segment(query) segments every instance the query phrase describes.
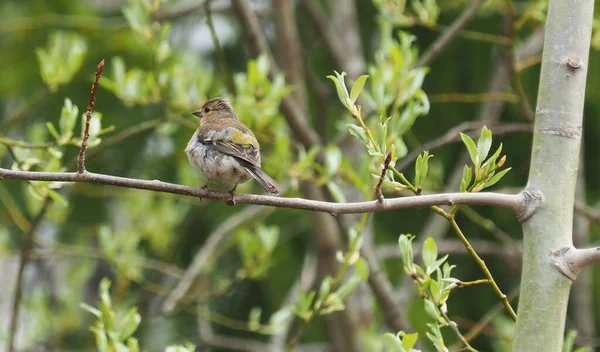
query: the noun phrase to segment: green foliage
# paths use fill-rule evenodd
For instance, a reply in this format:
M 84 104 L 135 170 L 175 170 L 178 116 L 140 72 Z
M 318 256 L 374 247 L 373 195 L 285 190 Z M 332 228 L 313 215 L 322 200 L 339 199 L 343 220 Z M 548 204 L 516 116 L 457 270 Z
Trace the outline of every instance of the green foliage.
M 413 348 L 418 340 L 418 333 L 408 334 L 403 331 L 401 331 L 397 334 L 385 333 L 383 336 L 385 345 L 393 351 L 396 352 L 420 352 L 420 350 L 413 349 Z
M 272 265 L 272 254 L 275 249 L 280 236 L 278 227 L 274 226 L 267 227 L 263 225 L 259 225 L 252 231 L 246 228 L 241 229 L 236 233 L 237 247 L 241 257 L 243 265 L 237 273 L 237 277 L 242 278 L 248 278 L 257 279 L 262 278 L 267 275 L 268 271 Z
M 577 331 L 572 329 L 570 329 L 567 333 L 564 340 L 563 345 L 562 352 L 589 352 L 593 351 L 593 347 L 582 347 L 575 349 L 575 340 L 577 336 Z
M 96 316 L 96 322 L 90 329 L 94 334 L 96 338 L 96 347 L 99 352 L 140 352 L 140 347 L 137 339 L 133 337 L 141 322 L 141 316 L 135 307 L 124 311 L 114 309 L 112 303 L 109 291 L 111 284 L 110 280 L 103 278 L 100 283 L 99 289 L 100 303 L 98 307 L 91 306 L 85 303 L 81 303 L 81 308 Z M 193 352 L 195 347 L 189 343 L 184 346 L 168 346 L 165 351 L 180 352 Z
M 60 31 L 56 31 L 50 34 L 48 44 L 46 48 L 37 48 L 36 53 L 40 67 L 41 77 L 51 91 L 55 91 L 62 85 L 69 83 L 77 72 L 81 68 L 87 52 L 87 45 L 85 39 L 77 33 Z
M 363 239 L 354 228 L 348 233 L 349 250 L 344 253 L 340 251 L 336 253 L 336 259 L 341 263 L 341 267 L 336 277 L 331 276 L 327 276 L 322 280 L 317 294 L 317 290 L 306 291 L 300 288 L 298 301 L 290 310 L 307 324 L 314 317 L 320 315 L 326 315 L 345 309 L 344 301 L 354 292 L 360 283 L 368 280 L 369 272 L 368 266 L 365 259 L 361 257 L 359 253 L 363 243 Z M 353 269 L 349 277 L 345 278 L 345 275 L 349 269 Z
M 492 133 L 485 125 L 481 131 L 481 135 L 476 144 L 468 135 L 461 133 L 461 138 L 467 149 L 474 166 L 474 173 L 470 167 L 466 166 L 463 171 L 463 176 L 461 182 L 461 192 L 478 192 L 484 189 L 492 186 L 498 182 L 511 168 L 498 171 L 504 164 L 506 160 L 506 155 L 497 160 L 502 150 L 502 143 L 498 148 L 494 154 L 486 160 L 492 144 Z
M 446 262 L 448 255 L 438 259 L 438 249 L 434 239 L 430 237 L 424 242 L 422 252 L 422 266 L 414 262 L 412 243 L 414 236 L 402 234 L 399 238 L 399 242 L 400 252 L 405 272 L 413 279 L 416 285 L 419 296 L 423 298 L 425 311 L 434 322 L 428 323 L 429 331 L 425 334 L 433 344 L 437 351 L 445 351 L 447 350 L 441 330 L 442 327 L 446 327 L 453 322 L 446 321 L 445 314 L 447 311 L 447 303 L 451 290 L 457 287 L 458 280 L 451 276 L 451 271 L 456 267 Z
M 399 26 L 411 26 L 415 24 L 421 24 L 429 26 L 432 26 L 436 24 L 440 13 L 440 9 L 436 0 L 373 0 L 373 3 L 377 8 L 383 19 Z M 410 3 L 410 7 L 406 8 L 408 3 Z
M 349 111 L 359 124 L 346 124 L 350 134 L 364 144 L 371 159 L 369 168 L 375 182 L 378 182 L 383 165 L 388 153 L 391 153 L 391 167 L 384 176 L 382 187 L 398 190 L 407 188 L 416 192 L 427 172 L 429 154 L 424 161 L 422 156 L 420 163 L 417 188 L 409 184 L 407 180 L 393 168 L 398 158 L 405 157 L 407 149 L 402 137 L 412 126 L 418 117 L 429 112 L 429 101 L 421 88 L 427 70 L 423 68 L 414 68 L 417 54 L 413 47 L 414 37 L 399 31 L 399 40 L 392 39 L 392 29 L 382 24 L 382 45 L 375 55 L 375 63 L 368 66 L 369 76 L 359 76 L 349 93 L 345 83 L 345 72 L 327 76 L 334 82 L 339 100 Z M 373 119 L 364 119 L 362 105 L 355 104 L 361 92 L 370 111 L 378 111 L 380 121 L 373 127 Z M 361 182 L 355 181 L 354 185 L 363 190 Z M 334 188 L 331 193 L 339 194 Z M 369 85 L 365 84 L 370 76 Z
M 101 352 L 121 351 L 134 352 L 140 351 L 137 339 L 132 336 L 138 328 L 141 321 L 141 317 L 137 312 L 137 308 L 130 309 L 126 312 L 115 312 L 112 305 L 109 289 L 111 284 L 109 280 L 105 278 L 100 282 L 99 293 L 101 301 L 99 307 L 94 307 L 82 302 L 81 307 L 96 317 L 96 322 L 90 330 L 95 334 L 97 350 Z

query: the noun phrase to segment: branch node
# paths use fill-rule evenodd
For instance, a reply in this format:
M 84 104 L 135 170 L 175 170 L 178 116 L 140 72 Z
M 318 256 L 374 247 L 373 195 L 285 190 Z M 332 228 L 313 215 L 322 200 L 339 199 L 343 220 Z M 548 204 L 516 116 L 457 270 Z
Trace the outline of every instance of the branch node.
M 90 123 L 92 116 L 92 111 L 96 101 L 96 89 L 104 67 L 105 61 L 103 58 L 98 65 L 95 72 L 95 80 L 91 88 L 90 99 L 85 116 L 86 117 L 84 130 L 81 147 L 77 160 L 77 170 L 79 174 L 85 173 L 85 156 L 88 144 Z
M 519 222 L 522 223 L 529 219 L 536 211 L 539 206 L 545 199 L 543 194 L 541 191 L 531 188 L 527 188 L 521 192 L 522 198 L 523 200 L 519 206 L 515 209 L 515 213 Z
M 550 257 L 550 262 L 556 267 L 559 272 L 571 280 L 574 281 L 584 268 L 589 265 L 600 261 L 600 247 L 587 248 L 581 249 L 576 248 L 571 245 L 552 250 L 549 255 Z
M 571 70 L 576 70 L 580 68 L 581 68 L 581 63 L 579 59 L 572 57 L 568 57 L 566 61 L 566 62 L 568 66 Z
M 386 157 L 384 163 L 378 183 L 376 184 L 375 191 L 376 196 L 379 203 L 383 203 L 384 199 L 384 197 L 382 191 L 382 186 L 385 179 L 386 173 L 389 168 L 392 158 L 392 154 L 393 153 L 389 152 Z
M 549 253 L 551 265 L 552 263 L 559 272 L 572 281 L 576 279 L 581 270 L 581 268 L 574 267 L 568 257 L 569 252 L 576 249 L 573 247 L 562 247 L 553 250 Z

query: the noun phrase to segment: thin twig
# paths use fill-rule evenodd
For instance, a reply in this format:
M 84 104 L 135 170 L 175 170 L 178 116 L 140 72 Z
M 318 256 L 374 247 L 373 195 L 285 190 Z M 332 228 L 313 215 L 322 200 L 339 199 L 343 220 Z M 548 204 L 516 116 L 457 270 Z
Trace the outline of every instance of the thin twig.
M 204 4 L 204 8 L 206 15 L 206 22 L 209 28 L 210 32 L 212 38 L 222 74 L 224 78 L 225 83 L 228 90 L 231 94 L 235 94 L 235 87 L 231 73 L 229 69 L 224 51 L 221 45 L 214 26 L 212 19 L 212 15 L 211 4 L 212 0 L 207 0 Z
M 576 212 L 587 218 L 590 222 L 594 222 L 595 223 L 600 222 L 600 211 L 593 209 L 588 208 L 584 203 L 579 202 L 575 202 L 574 208 L 575 212 Z
M 484 284 L 490 284 L 490 281 L 487 279 L 478 279 L 480 280 L 468 281 L 458 281 L 455 283 L 457 288 L 462 288 L 475 285 Z
M 527 198 L 523 192 L 519 194 L 501 194 L 490 192 L 481 192 L 479 193 L 453 193 L 426 195 L 387 199 L 380 202 L 376 200 L 372 201 L 341 203 L 311 200 L 299 198 L 289 198 L 263 195 L 245 194 L 236 194 L 236 202 L 240 204 L 250 204 L 285 208 L 309 210 L 334 214 L 342 214 L 375 212 L 411 208 L 420 208 L 435 205 L 451 205 L 462 204 L 498 206 L 513 210 L 518 215 L 525 211 L 532 211 L 532 209 L 525 209 Z M 77 182 L 96 183 L 128 188 L 141 189 L 189 196 L 199 198 L 226 201 L 231 197 L 228 192 L 222 192 L 164 182 L 157 180 L 145 180 L 121 177 L 88 172 L 81 174 L 73 172 L 43 172 L 12 170 L 0 168 L 0 177 L 7 179 L 14 179 L 36 181 Z
M 422 54 L 416 65 L 417 67 L 428 66 L 432 63 L 444 48 L 459 34 L 460 30 L 470 22 L 481 5 L 482 1 L 480 0 L 471 0 L 469 7 L 453 22 L 451 26 L 444 31 L 441 36 L 437 38 L 435 42 L 431 44 L 429 48 Z
M 471 328 L 468 332 L 464 335 L 466 340 L 469 341 L 473 340 L 479 334 L 483 328 L 489 324 L 493 318 L 503 310 L 503 305 L 500 301 L 474 325 Z M 508 294 L 508 300 L 511 301 L 516 298 L 519 292 L 520 288 L 516 288 Z
M 87 109 L 86 114 L 86 118 L 83 137 L 80 151 L 78 156 L 77 165 L 77 169 L 80 174 L 85 173 L 85 155 L 88 143 L 90 122 L 92 117 L 92 110 L 95 104 L 96 100 L 96 89 L 103 70 L 105 61 L 104 62 L 104 58 L 98 65 L 96 69 L 95 76 L 95 80 L 91 87 L 90 100 Z
M 495 281 L 492 275 L 484 261 L 482 260 L 473 248 L 464 234 L 458 225 L 454 217 L 440 208 L 436 207 L 433 207 L 433 210 L 448 220 L 455 233 L 457 234 L 459 238 L 463 243 L 466 249 L 476 261 L 484 273 L 484 274 L 489 281 L 492 287 L 500 299 L 512 319 L 516 321 L 517 317 L 515 312 L 507 299 L 507 297 L 501 290 Z
M 507 58 L 512 80 L 512 85 L 515 92 L 520 98 L 519 105 L 521 112 L 530 123 L 534 120 L 535 116 L 527 95 L 524 90 L 521 83 L 519 71 L 517 65 L 517 60 L 515 48 L 515 44 L 517 39 L 517 31 L 515 25 L 515 20 L 517 13 L 514 6 L 510 0 L 505 0 L 507 11 L 507 21 L 505 30 L 507 37 L 512 38 L 512 45 L 507 49 L 508 51 Z
M 463 103 L 477 103 L 489 101 L 500 101 L 512 103 L 519 103 L 519 96 L 511 93 L 498 92 L 478 93 L 473 94 L 467 93 L 449 92 L 451 93 L 444 93 L 428 95 L 429 101 L 432 103 L 456 103 L 454 102 Z
M 345 60 L 343 56 L 347 51 L 342 41 L 338 39 L 333 30 L 329 25 L 326 18 L 322 15 L 322 11 L 320 7 L 319 1 L 311 0 L 301 0 L 300 2 L 308 13 L 310 18 L 312 21 L 318 36 L 328 49 L 332 59 L 334 67 L 343 68 Z
M 265 37 L 261 31 L 259 23 L 255 13 L 253 13 L 247 0 L 233 0 L 232 5 L 239 20 L 244 30 L 243 32 L 249 44 L 251 53 L 255 56 L 262 54 L 266 55 L 269 59 L 270 78 L 274 78 L 279 72 L 277 65 L 269 48 Z M 322 143 L 318 134 L 307 121 L 302 109 L 292 96 L 286 95 L 282 100 L 280 108 L 292 131 L 302 145 L 308 150 L 315 145 L 321 145 Z
M 380 177 L 377 184 L 376 185 L 375 190 L 375 194 L 377 198 L 378 201 L 381 202 L 384 200 L 384 197 L 381 189 L 391 162 L 392 158 L 392 154 L 390 151 L 386 157 L 383 168 L 382 169 Z
M 465 347 L 468 351 L 477 352 L 477 350 L 472 347 L 463 335 L 458 328 L 458 325 L 448 317 L 447 313 L 440 309 L 440 311 L 442 315 L 447 322 L 448 326 L 452 329 L 457 337 Z
M 46 197 L 41 209 L 32 221 L 29 229 L 22 239 L 21 252 L 14 293 L 12 305 L 12 311 L 10 321 L 9 333 L 7 341 L 7 352 L 14 352 L 14 341 L 17 330 L 17 326 L 19 313 L 20 303 L 22 297 L 23 285 L 23 276 L 25 268 L 29 260 L 29 256 L 33 242 L 35 232 L 39 226 L 51 202 L 51 197 Z

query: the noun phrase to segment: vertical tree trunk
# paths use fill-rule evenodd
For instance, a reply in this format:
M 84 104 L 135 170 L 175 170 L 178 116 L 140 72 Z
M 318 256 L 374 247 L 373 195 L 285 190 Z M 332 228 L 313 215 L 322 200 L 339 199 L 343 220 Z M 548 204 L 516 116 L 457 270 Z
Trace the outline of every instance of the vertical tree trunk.
M 528 187 L 543 192 L 544 199 L 535 214 L 523 222 L 524 242 L 524 254 L 520 300 L 518 309 L 517 330 L 513 347 L 513 351 L 561 351 L 563 339 L 567 305 L 571 281 L 559 273 L 550 263 L 548 254 L 551 250 L 572 244 L 572 225 L 574 197 L 582 131 L 582 121 L 593 12 L 594 0 L 550 0 L 546 25 L 545 41 L 536 114 L 531 164 Z

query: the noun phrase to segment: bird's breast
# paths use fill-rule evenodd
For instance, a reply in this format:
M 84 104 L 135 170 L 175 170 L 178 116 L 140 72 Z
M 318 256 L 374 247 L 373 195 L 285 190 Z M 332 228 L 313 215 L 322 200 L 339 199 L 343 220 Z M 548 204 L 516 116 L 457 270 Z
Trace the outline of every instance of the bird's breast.
M 246 182 L 252 177 L 239 163 L 235 158 L 226 154 L 219 152 L 210 145 L 206 145 L 199 142 L 195 134 L 188 144 L 185 150 L 191 165 L 195 167 L 198 172 L 209 181 L 224 184 L 231 185 Z

